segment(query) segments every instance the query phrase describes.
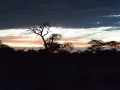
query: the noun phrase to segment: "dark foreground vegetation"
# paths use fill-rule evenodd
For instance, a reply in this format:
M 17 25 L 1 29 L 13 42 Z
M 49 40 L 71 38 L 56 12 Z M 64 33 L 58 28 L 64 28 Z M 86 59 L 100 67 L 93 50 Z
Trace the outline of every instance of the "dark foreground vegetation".
M 79 90 L 119 90 L 120 88 L 120 60 L 120 52 L 108 51 L 100 51 L 95 53 L 91 52 L 75 52 L 71 54 L 71 53 L 62 52 L 58 54 L 52 53 L 45 53 L 38 51 L 33 50 L 25 51 L 19 50 L 15 51 L 14 49 L 10 48 L 1 48 L 0 55 L 0 90 L 50 90 Z

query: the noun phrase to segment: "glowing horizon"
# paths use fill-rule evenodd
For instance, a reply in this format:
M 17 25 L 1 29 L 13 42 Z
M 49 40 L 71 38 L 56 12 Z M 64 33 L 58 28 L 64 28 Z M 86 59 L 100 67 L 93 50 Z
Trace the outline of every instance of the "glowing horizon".
M 117 27 L 113 27 L 107 26 L 109 27 L 105 27 L 89 28 L 69 28 L 55 27 L 51 27 L 50 30 L 51 32 L 46 38 L 51 34 L 54 33 L 60 34 L 62 35 L 62 39 L 58 42 L 60 43 L 69 42 L 73 43 L 73 46 L 76 47 L 85 47 L 90 46 L 86 43 L 88 42 L 92 39 L 96 39 L 106 41 L 112 41 L 112 40 L 116 41 L 120 41 L 119 39 L 120 37 L 120 29 Z M 34 38 L 37 36 L 35 34 L 31 34 L 28 38 L 25 35 L 26 30 L 29 30 L 25 28 L 23 30 L 23 28 L 21 29 L 10 29 L 0 30 L 0 39 L 1 39 L 3 43 L 7 44 L 12 47 L 43 47 L 43 43 L 41 39 L 42 38 L 36 37 L 38 38 Z M 110 30 L 112 31 L 109 31 Z

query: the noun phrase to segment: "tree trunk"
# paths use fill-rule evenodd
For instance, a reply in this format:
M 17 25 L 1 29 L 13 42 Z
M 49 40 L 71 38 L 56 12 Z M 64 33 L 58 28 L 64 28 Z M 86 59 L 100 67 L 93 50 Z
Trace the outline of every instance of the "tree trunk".
M 48 52 L 48 48 L 45 40 L 44 37 L 41 36 L 44 43 L 45 51 L 47 54 Z

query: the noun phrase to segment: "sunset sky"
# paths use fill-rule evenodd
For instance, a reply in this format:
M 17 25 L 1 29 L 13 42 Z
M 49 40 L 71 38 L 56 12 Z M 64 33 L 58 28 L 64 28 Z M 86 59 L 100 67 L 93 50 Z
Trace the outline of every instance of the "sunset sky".
M 72 42 L 75 48 L 76 47 L 86 47 L 89 45 L 86 43 L 92 39 L 100 39 L 104 41 L 110 41 L 114 40 L 116 41 L 120 41 L 120 0 L 1 0 L 0 3 L 0 39 L 1 39 L 3 43 L 7 44 L 12 47 L 42 47 L 43 45 L 42 46 L 43 43 L 39 37 L 35 38 L 36 35 L 32 34 L 27 38 L 26 39 L 25 33 L 28 28 L 33 26 L 37 26 L 41 23 L 45 21 L 46 21 L 50 22 L 51 26 L 50 30 L 52 34 L 53 33 L 58 33 L 62 35 L 62 39 L 61 39 L 60 43 L 68 42 Z

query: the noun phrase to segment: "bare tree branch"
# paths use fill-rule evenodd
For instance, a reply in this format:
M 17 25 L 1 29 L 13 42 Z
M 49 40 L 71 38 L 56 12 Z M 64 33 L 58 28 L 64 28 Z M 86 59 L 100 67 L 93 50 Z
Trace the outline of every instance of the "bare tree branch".
M 34 27 L 30 28 L 29 26 L 29 30 L 26 31 L 26 35 L 28 35 L 27 38 L 28 38 L 30 34 L 34 33 L 34 35 L 35 33 L 37 38 L 37 36 L 41 37 L 44 43 L 45 49 L 47 52 L 47 46 L 45 38 L 45 36 L 49 34 L 50 33 L 49 28 L 50 30 L 50 26 L 49 22 L 44 22 L 40 24 L 39 27 Z M 46 30 L 47 28 L 47 32 Z

